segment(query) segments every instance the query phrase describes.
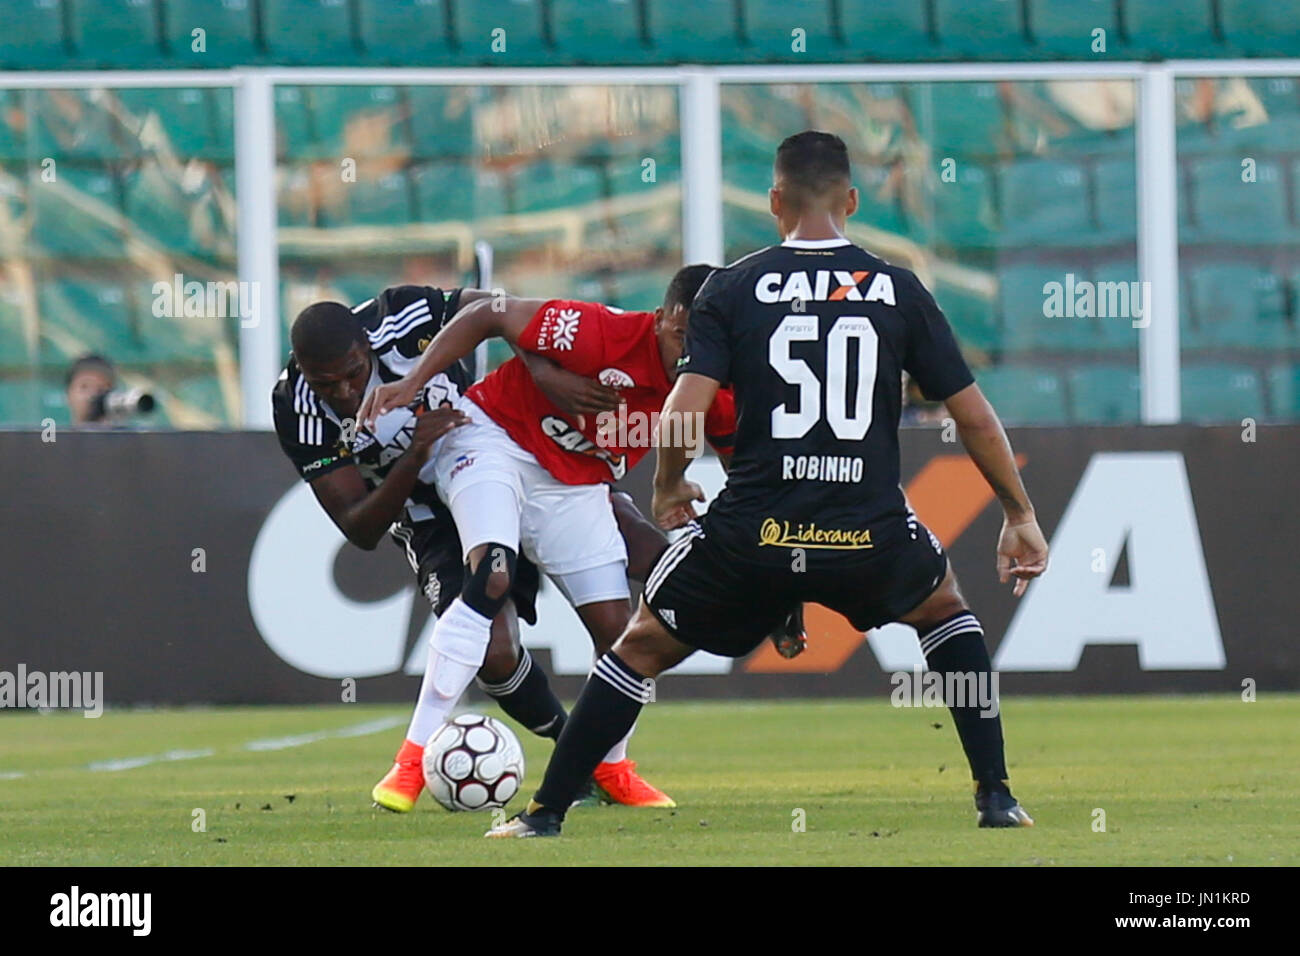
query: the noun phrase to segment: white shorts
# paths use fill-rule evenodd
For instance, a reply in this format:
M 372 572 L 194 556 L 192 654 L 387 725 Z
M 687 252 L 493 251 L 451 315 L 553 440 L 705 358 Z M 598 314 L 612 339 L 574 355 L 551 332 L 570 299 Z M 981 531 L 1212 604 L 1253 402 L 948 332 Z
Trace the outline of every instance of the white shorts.
M 561 587 L 574 601 L 590 592 L 589 575 L 576 575 L 607 565 L 626 566 L 627 554 L 611 505 L 607 485 L 569 485 L 557 480 L 468 397 L 461 397 L 455 406 L 469 416 L 471 423 L 452 430 L 438 442 L 420 478 L 432 481 L 456 520 L 464 554 L 483 543 L 496 542 L 517 548 L 553 579 L 566 578 Z M 628 596 L 624 570 L 620 572 L 622 593 L 598 597 L 598 601 Z M 610 590 L 611 575 L 600 575 L 602 592 Z

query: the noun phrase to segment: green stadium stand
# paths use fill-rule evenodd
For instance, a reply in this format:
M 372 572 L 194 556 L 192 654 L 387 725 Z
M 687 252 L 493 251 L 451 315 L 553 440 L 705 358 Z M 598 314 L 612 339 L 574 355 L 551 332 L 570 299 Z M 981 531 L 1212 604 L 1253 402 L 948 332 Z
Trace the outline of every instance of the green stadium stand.
M 411 173 L 415 188 L 419 220 L 425 222 L 470 221 L 475 218 L 476 194 L 474 168 L 468 164 L 442 162 L 421 164 L 413 168 Z M 503 210 L 504 198 L 498 190 L 497 197 Z
M 179 67 L 193 67 L 217 68 L 257 62 L 261 57 L 256 38 L 256 0 L 167 0 L 163 4 L 164 34 L 170 59 Z
M 1140 332 L 1132 323 L 1143 319 L 1137 312 L 1147 313 L 1149 308 L 1144 287 L 1131 285 L 1138 280 L 1136 260 L 1131 258 L 1097 264 L 1092 277 L 1097 282 L 1097 299 L 1106 303 L 1106 316 L 1098 316 L 1097 323 L 1100 334 L 1095 346 L 1110 352 L 1126 352 L 1136 355 Z M 1186 301 L 1181 304 L 1186 309 Z
M 263 36 L 269 56 L 279 64 L 346 64 L 358 57 L 352 34 L 350 6 L 348 0 L 261 0 Z
M 599 199 L 603 194 L 603 176 L 593 166 L 545 161 L 527 164 L 516 171 L 513 177 L 513 193 L 512 212 L 526 213 L 569 208 Z
M 297 86 L 276 86 L 274 110 L 277 133 L 277 157 L 285 159 L 298 159 L 313 158 L 315 151 L 315 136 L 310 104 L 310 88 Z
M 551 30 L 557 49 L 568 61 L 579 64 L 598 64 L 608 62 L 610 49 L 618 50 L 620 62 L 643 62 L 651 58 L 651 51 L 642 36 L 638 0 L 550 0 Z
M 311 150 L 315 156 L 337 160 L 346 155 L 353 158 L 389 155 L 399 146 L 404 152 L 408 126 L 400 120 L 405 107 L 401 89 L 391 86 L 312 86 L 308 91 L 314 143 Z M 363 136 L 355 134 L 350 142 L 346 136 L 349 126 L 363 118 L 377 122 L 365 127 Z M 387 128 L 387 135 L 381 134 L 380 128 Z
M 0 258 L 20 258 L 28 253 L 28 231 L 26 227 L 28 206 L 27 189 L 21 173 L 21 167 L 15 166 L 12 172 L 0 166 L 0 215 L 4 224 L 0 229 Z
M 341 272 L 330 280 L 330 284 L 338 290 L 339 300 L 350 305 L 358 305 L 375 296 L 381 291 L 391 285 L 398 284 L 402 262 L 396 259 L 389 268 L 368 268 L 364 270 Z
M 165 62 L 161 48 L 156 5 L 152 0 L 65 0 L 65 6 L 70 7 L 72 14 L 69 25 L 72 31 L 72 41 L 81 64 L 97 67 L 137 69 L 158 67 Z
M 1249 55 L 1291 57 L 1300 57 L 1300 0 L 1219 0 L 1224 34 L 1229 46 Z
M 1001 245 L 1076 245 L 1089 240 L 1092 232 L 1087 174 L 1081 165 L 1061 160 L 1030 159 L 1008 163 L 1000 171 L 1001 218 L 1002 229 L 998 238 Z
M 450 0 L 457 61 L 471 64 L 512 66 L 547 63 L 549 57 L 544 30 L 545 8 L 542 0 L 503 0 L 490 4 L 475 0 Z M 504 50 L 497 52 L 493 46 L 499 47 L 504 41 Z
M 147 344 L 131 325 L 127 293 L 123 286 L 112 281 L 80 279 L 52 279 L 41 282 L 37 289 L 41 334 L 40 356 L 43 364 L 62 367 L 87 351 L 106 355 L 119 365 L 147 361 L 150 356 Z
M 24 330 L 23 313 L 23 296 L 16 287 L 8 285 L 0 286 L 0 367 L 8 368 L 29 366 L 36 357 L 29 347 Z
M 633 194 L 681 182 L 681 169 L 679 155 L 674 144 L 670 147 L 648 150 L 646 155 L 635 155 L 613 158 L 605 162 L 605 173 L 611 197 Z M 646 158 L 655 159 L 653 168 L 643 162 Z M 653 181 L 645 178 L 653 173 Z M 727 170 L 723 178 L 730 178 Z
M 870 164 L 858 163 L 853 166 L 854 181 L 859 191 L 860 205 L 853 221 L 900 235 L 908 234 L 908 222 L 891 182 L 892 167 Z M 769 180 L 771 175 L 769 163 L 768 170 Z
M 1265 411 L 1263 389 L 1258 373 L 1250 367 L 1230 365 L 1184 365 L 1181 371 L 1181 405 L 1184 420 L 1191 422 L 1239 421 L 1242 417 L 1263 418 Z
M 985 0 L 975 3 L 964 0 L 935 0 L 934 8 L 937 35 L 942 48 L 947 54 L 977 58 L 988 56 L 991 50 L 997 50 L 1003 59 L 1024 56 L 1027 52 L 1027 47 L 1020 0 Z
M 940 169 L 936 169 L 932 196 L 933 210 L 931 240 L 940 244 L 956 247 L 987 247 L 991 245 L 997 230 L 997 224 L 993 198 L 993 186 L 991 174 L 979 164 L 958 157 L 955 169 L 955 182 L 942 181 Z
M 1300 419 L 1300 365 L 1294 364 L 1289 365 L 1279 364 L 1269 369 L 1268 378 L 1272 414 L 1275 418 Z
M 1296 343 L 1294 327 L 1288 319 L 1285 284 L 1274 274 L 1251 264 L 1212 263 L 1189 268 L 1187 285 L 1190 295 L 1189 312 L 1193 321 L 1183 346 L 1190 349 L 1213 349 L 1225 346 L 1271 350 Z
M 1275 119 L 1300 116 L 1300 80 L 1295 77 L 1258 77 L 1246 79 L 1247 84 L 1259 99 L 1271 118 Z
M 25 116 L 22 115 L 23 101 L 22 92 L 14 90 L 0 90 L 0 162 L 27 159 L 28 152 Z
M 40 380 L 33 377 L 16 380 L 8 380 L 0 381 L 0 423 L 8 427 L 39 429 L 44 418 Z
M 1117 18 L 1119 4 L 1112 0 L 1028 0 L 1028 15 L 1030 33 L 1038 49 L 1047 54 L 1064 57 L 1093 60 L 1099 57 L 1118 58 L 1130 55 L 1123 44 Z M 1094 50 L 1094 32 L 1098 29 L 1104 30 L 1104 50 Z
M 686 4 L 678 0 L 646 0 L 648 31 L 654 58 L 660 62 L 725 63 L 751 59 L 752 51 L 742 44 L 738 20 L 738 9 L 735 0 L 695 0 Z
M 1168 58 L 1174 57 L 1221 56 L 1225 54 L 1224 46 L 1214 34 L 1212 7 L 1214 0 L 1124 0 L 1123 7 L 1126 33 L 1130 50 L 1137 56 Z
M 1272 245 L 1287 241 L 1294 234 L 1287 217 L 1287 201 L 1281 163 L 1271 159 L 1256 158 L 1254 182 L 1243 182 L 1243 160 L 1237 157 L 1225 158 L 1211 157 L 1192 161 L 1188 167 L 1191 208 L 1195 211 L 1194 227 L 1181 233 L 1184 240 L 1234 242 Z
M 56 0 L 9 0 L 5 5 L 7 22 L 22 27 L 8 26 L 0 32 L 0 67 L 8 69 L 51 69 L 66 68 L 69 52 L 65 46 L 61 4 Z
M 773 165 L 770 159 L 766 161 L 752 160 L 724 163 L 723 175 L 724 183 L 766 197 L 773 184 Z
M 1064 390 L 1055 372 L 1047 368 L 1024 366 L 995 366 L 977 372 L 976 379 L 981 388 L 1004 422 L 1012 424 L 1063 424 L 1068 421 Z
M 410 112 L 411 138 L 414 155 L 421 158 L 434 158 L 472 156 L 475 151 L 473 109 L 477 95 L 474 89 L 465 87 L 411 86 L 407 91 Z
M 999 271 L 999 304 L 1003 331 L 1002 346 L 1009 353 L 1088 350 L 1098 348 L 1100 336 L 1096 317 L 1072 315 L 1064 302 L 1070 290 L 1067 274 L 1073 271 L 1076 282 L 1093 279 L 1091 275 L 1083 269 L 1075 271 L 1061 266 L 1017 265 Z M 1061 308 L 1066 314 L 1047 316 L 1046 312 L 1049 296 L 1045 289 L 1050 283 L 1060 283 Z
M 908 90 L 911 109 L 921 137 L 930 144 L 936 157 L 994 155 L 1003 152 L 1008 145 L 1003 106 L 996 84 L 983 82 L 937 82 L 913 84 Z
M 34 118 L 31 123 L 33 155 L 40 158 L 50 157 L 61 163 L 65 160 L 112 160 L 121 158 L 129 150 L 116 134 L 117 124 L 107 107 L 107 98 L 97 91 L 57 90 L 35 90 L 28 93 L 29 114 Z
M 831 0 L 804 0 L 798 3 L 787 0 L 744 0 L 743 6 L 746 37 L 752 46 L 755 58 L 790 62 L 804 59 L 823 62 L 842 58 L 843 50 L 833 33 Z M 795 50 L 796 43 L 802 43 L 801 49 Z M 804 31 L 797 36 L 795 29 Z
M 841 37 L 851 58 L 867 60 L 896 60 L 934 57 L 936 50 L 927 25 L 925 4 L 912 0 L 839 0 Z
M 119 259 L 124 255 L 121 227 L 122 204 L 117 181 L 107 167 L 79 168 L 68 163 L 57 166 L 57 181 L 43 182 L 38 168 L 34 167 L 28 181 L 28 199 L 33 216 L 31 239 L 34 252 L 45 256 Z
M 345 204 L 343 209 L 326 216 L 324 226 L 343 225 L 368 225 L 379 226 L 402 225 L 413 221 L 411 186 L 404 171 L 394 171 L 375 178 L 370 178 L 363 172 L 359 172 L 357 182 L 347 184 L 344 190 Z
M 118 98 L 129 113 L 141 124 L 151 121 L 160 125 L 171 148 L 180 157 L 228 158 L 233 155 L 233 110 L 228 110 L 223 118 L 218 116 L 215 101 L 220 94 L 230 95 L 227 91 L 198 88 L 131 88 L 118 91 Z
M 773 218 L 768 213 L 755 211 L 724 202 L 723 212 L 724 258 L 729 263 L 754 251 L 779 242 Z
M 615 277 L 615 291 L 607 303 L 626 310 L 652 311 L 661 305 L 675 270 L 640 270 Z
M 308 164 L 283 164 L 277 168 L 277 218 L 279 227 L 299 227 L 316 226 L 319 215 L 318 202 L 312 185 L 313 167 Z
M 1141 399 L 1140 376 L 1136 368 L 1129 366 L 1089 365 L 1070 369 L 1068 379 L 1071 398 L 1072 421 L 1081 424 L 1100 424 L 1135 423 L 1141 420 Z
M 198 411 L 213 415 L 224 425 L 233 424 L 233 417 L 225 402 L 225 397 L 218 377 L 214 375 L 201 375 L 182 378 L 169 390 L 175 398 Z M 169 403 L 165 399 L 162 403 L 164 413 L 172 418 L 172 410 L 168 407 Z
M 1132 156 L 1123 158 L 1103 159 L 1095 166 L 1097 239 L 1103 242 L 1130 242 L 1135 239 L 1137 222 L 1136 166 Z
M 148 164 L 125 175 L 124 200 L 125 212 L 133 228 L 151 237 L 165 251 L 199 256 L 205 251 L 192 232 L 190 219 L 193 197 L 186 196 L 178 184 L 167 177 L 157 164 Z
M 951 324 L 962 349 L 970 347 L 988 351 L 997 349 L 1001 342 L 1001 332 L 997 325 L 995 317 L 995 303 L 989 297 L 953 284 L 936 281 L 934 292 L 936 300 Z
M 358 0 L 359 16 L 358 20 L 366 63 L 381 63 L 394 66 L 421 67 L 445 65 L 451 61 L 453 52 L 449 44 L 445 10 L 443 0 Z

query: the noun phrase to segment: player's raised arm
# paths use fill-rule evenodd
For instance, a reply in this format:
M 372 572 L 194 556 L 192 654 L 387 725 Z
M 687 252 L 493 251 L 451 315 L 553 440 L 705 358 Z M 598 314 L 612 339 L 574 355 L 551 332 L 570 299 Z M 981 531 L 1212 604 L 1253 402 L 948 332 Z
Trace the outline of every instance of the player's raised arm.
M 686 372 L 679 375 L 663 407 L 660 420 L 652 509 L 654 519 L 662 528 L 669 529 L 683 526 L 696 516 L 691 501 L 705 501 L 705 496 L 700 486 L 685 479 L 685 471 L 689 459 L 698 454 L 698 448 L 693 446 L 705 439 L 684 423 L 703 421 L 720 387 L 718 380 L 705 375 Z
M 436 374 L 472 353 L 479 343 L 497 335 L 514 344 L 544 300 L 522 299 L 505 296 L 480 295 L 464 306 L 445 324 L 425 350 L 416 366 L 400 380 L 377 388 L 370 392 L 360 409 L 359 420 L 372 428 L 376 419 L 391 409 L 411 405 L 422 387 Z
M 1048 546 L 1036 520 L 1035 513 L 1019 473 L 1011 446 L 998 416 L 977 385 L 972 383 L 946 399 L 945 404 L 956 425 L 964 447 L 995 493 L 1004 510 L 1004 521 L 997 549 L 997 571 L 1002 582 L 1015 578 L 1014 592 L 1016 596 L 1023 594 L 1030 579 L 1043 573 L 1047 568 Z
M 515 354 L 526 366 L 533 380 L 551 402 L 563 411 L 578 417 L 616 411 L 620 403 L 619 391 L 594 379 L 569 371 L 556 362 L 543 356 L 522 348 L 515 342 L 510 342 Z

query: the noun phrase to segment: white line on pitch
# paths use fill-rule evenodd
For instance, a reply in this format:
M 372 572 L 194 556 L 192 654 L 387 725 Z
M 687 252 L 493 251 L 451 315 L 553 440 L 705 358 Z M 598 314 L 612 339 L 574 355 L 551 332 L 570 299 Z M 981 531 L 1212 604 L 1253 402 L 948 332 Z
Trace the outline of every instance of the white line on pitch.
M 95 772 L 113 772 L 132 769 L 157 763 L 196 759 L 213 755 L 215 751 L 209 747 L 204 749 L 187 750 L 176 749 L 157 755 L 99 761 L 90 763 L 86 769 Z
M 251 741 L 244 745 L 244 749 L 251 751 L 273 751 L 292 748 L 332 738 L 344 738 L 359 737 L 384 731 L 400 725 L 406 722 L 404 718 L 396 717 L 388 717 L 333 730 Z
M 26 772 L 18 772 L 0 772 L 0 780 L 6 780 L 19 779 L 26 776 Z

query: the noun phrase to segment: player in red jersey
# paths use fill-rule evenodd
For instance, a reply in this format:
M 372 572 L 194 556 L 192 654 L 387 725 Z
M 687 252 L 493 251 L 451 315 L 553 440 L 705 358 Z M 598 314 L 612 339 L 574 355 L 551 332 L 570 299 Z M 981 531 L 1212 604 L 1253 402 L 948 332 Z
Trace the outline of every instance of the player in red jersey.
M 432 457 L 435 487 L 456 521 L 468 571 L 461 595 L 438 620 L 432 642 L 446 651 L 432 659 L 426 683 L 441 700 L 457 697 L 469 683 L 488 643 L 491 619 L 509 592 L 521 551 L 554 581 L 582 618 L 599 653 L 605 653 L 630 619 L 626 548 L 611 507 L 608 483 L 624 476 L 652 448 L 658 433 L 658 414 L 672 384 L 684 343 L 689 305 L 712 267 L 691 265 L 676 273 L 661 307 L 653 312 L 624 312 L 601 305 L 564 300 L 534 300 L 494 296 L 459 311 L 433 339 L 414 368 L 403 379 L 373 390 L 357 416 L 363 423 L 414 401 L 423 383 L 494 335 L 503 337 L 522 350 L 549 358 L 568 371 L 595 379 L 618 392 L 622 404 L 617 414 L 571 415 L 552 403 L 536 385 L 520 358 L 512 359 L 468 391 L 455 405 L 471 420 L 439 441 Z M 625 804 L 673 806 L 671 799 L 639 778 L 623 753 L 625 737 L 602 764 L 595 781 Z M 709 415 L 682 424 L 689 445 L 711 433 L 721 446 L 734 430 L 734 409 L 723 399 Z

